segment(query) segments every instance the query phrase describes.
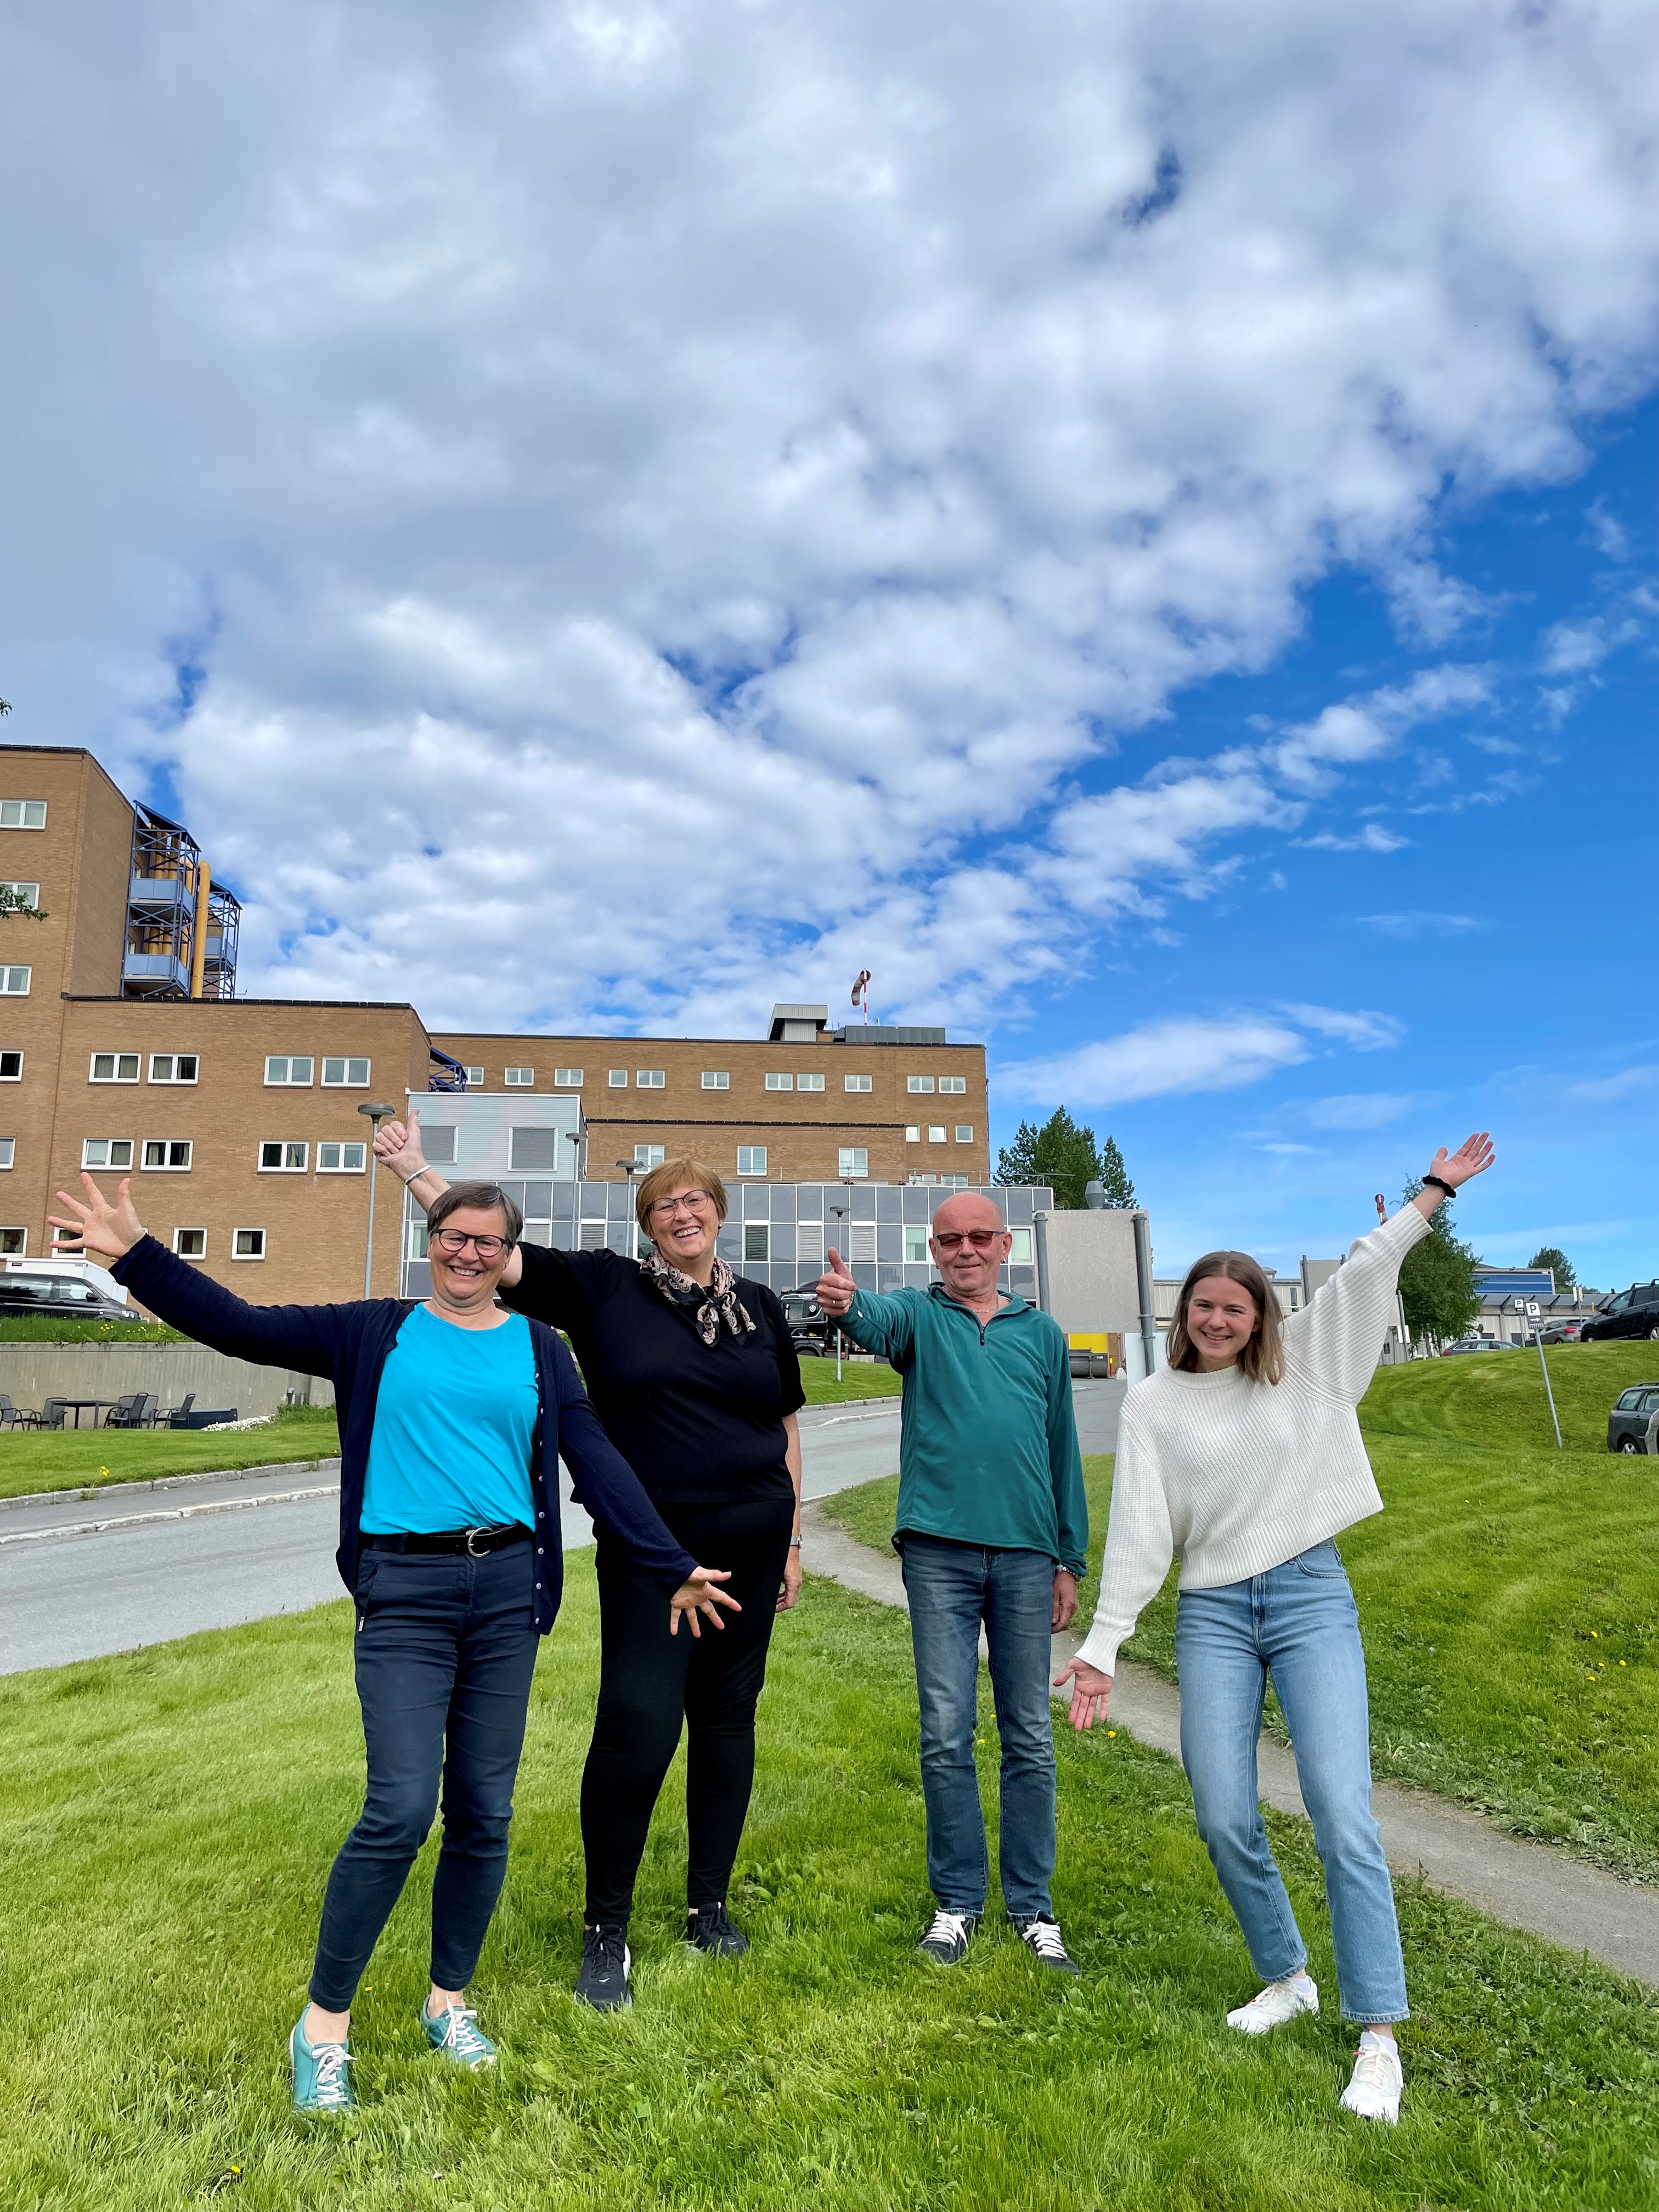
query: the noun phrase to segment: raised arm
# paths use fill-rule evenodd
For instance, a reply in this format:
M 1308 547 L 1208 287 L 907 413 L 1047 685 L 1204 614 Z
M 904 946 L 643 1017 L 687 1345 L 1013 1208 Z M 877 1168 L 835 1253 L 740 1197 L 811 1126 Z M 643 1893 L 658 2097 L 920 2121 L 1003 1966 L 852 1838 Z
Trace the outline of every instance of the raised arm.
M 67 1212 L 50 1219 L 59 1233 L 58 1249 L 97 1255 L 112 1262 L 115 1277 L 163 1321 L 219 1351 L 258 1364 L 276 1365 L 331 1377 L 347 1308 L 330 1305 L 258 1306 L 249 1304 L 175 1257 L 144 1231 L 132 1205 L 130 1178 L 121 1180 L 114 1202 L 105 1197 L 90 1175 L 82 1175 L 86 1203 L 61 1190 L 57 1195 Z
M 448 1180 L 425 1163 L 422 1147 L 418 1109 L 411 1104 L 407 1121 L 390 1118 L 377 1127 L 374 1140 L 374 1155 L 404 1183 L 424 1212 L 448 1186 Z M 521 1271 L 521 1249 L 514 1249 L 501 1275 L 500 1287 L 504 1292 L 518 1284 Z M 550 1320 L 551 1326 L 562 1326 L 538 1310 L 532 1316 Z
M 1487 1134 L 1472 1134 L 1454 1155 L 1437 1151 L 1422 1190 L 1396 1214 L 1354 1244 L 1344 1263 L 1304 1310 L 1285 1322 L 1285 1357 L 1319 1388 L 1356 1406 L 1370 1385 L 1394 1313 L 1400 1270 L 1407 1254 L 1427 1234 L 1429 1219 L 1447 1195 L 1491 1165 L 1494 1152 Z

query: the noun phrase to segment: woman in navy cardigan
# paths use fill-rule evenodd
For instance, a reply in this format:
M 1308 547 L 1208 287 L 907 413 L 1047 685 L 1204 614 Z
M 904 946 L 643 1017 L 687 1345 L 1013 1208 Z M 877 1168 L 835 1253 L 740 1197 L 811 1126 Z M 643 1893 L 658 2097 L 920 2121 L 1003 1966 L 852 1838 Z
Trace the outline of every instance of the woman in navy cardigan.
M 173 1255 L 141 1228 L 125 1178 L 112 1205 L 85 1175 L 86 1205 L 61 1192 L 60 1248 L 100 1254 L 144 1306 L 184 1333 L 233 1356 L 325 1376 L 334 1382 L 341 1438 L 340 1576 L 356 1602 L 356 1670 L 368 1752 L 366 1803 L 330 1873 L 307 2005 L 289 2038 L 296 2109 L 336 2112 L 355 2102 L 348 2080 L 349 2009 L 359 1980 L 443 1796 L 443 1841 L 433 1885 L 431 1990 L 420 2014 L 428 2043 L 454 2063 L 477 2068 L 496 2055 L 465 1997 L 504 1877 L 512 1802 L 538 1641 L 553 1626 L 562 1584 L 557 1461 L 567 1460 L 578 1500 L 663 1591 L 674 1631 L 684 1612 L 693 1636 L 736 1603 L 674 1539 L 593 1414 L 568 1352 L 550 1328 L 499 1308 L 495 1293 L 523 1228 L 520 1208 L 493 1184 L 454 1184 L 429 1214 L 432 1295 L 422 1304 L 386 1298 L 322 1306 L 251 1306 Z

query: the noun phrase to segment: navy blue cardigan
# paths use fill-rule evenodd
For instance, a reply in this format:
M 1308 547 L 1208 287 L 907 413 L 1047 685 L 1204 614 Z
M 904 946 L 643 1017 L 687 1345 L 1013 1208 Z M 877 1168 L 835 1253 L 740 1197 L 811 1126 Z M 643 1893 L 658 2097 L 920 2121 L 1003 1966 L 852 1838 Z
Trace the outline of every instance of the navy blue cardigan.
M 361 1544 L 360 1517 L 380 1375 L 411 1304 L 391 1298 L 312 1306 L 250 1304 L 169 1253 L 147 1235 L 111 1269 L 147 1308 L 181 1332 L 233 1357 L 331 1378 L 335 1388 L 341 1443 L 340 1542 L 336 1562 L 347 1590 L 355 1591 Z M 546 1325 L 531 1321 L 539 1406 L 532 1449 L 537 1525 L 536 1628 L 543 1635 L 552 1627 L 562 1589 L 557 1461 L 562 1453 L 571 1471 L 574 1494 L 580 1503 L 670 1592 L 685 1581 L 696 1564 L 670 1534 L 629 1465 L 613 1448 L 591 1406 L 568 1347 Z

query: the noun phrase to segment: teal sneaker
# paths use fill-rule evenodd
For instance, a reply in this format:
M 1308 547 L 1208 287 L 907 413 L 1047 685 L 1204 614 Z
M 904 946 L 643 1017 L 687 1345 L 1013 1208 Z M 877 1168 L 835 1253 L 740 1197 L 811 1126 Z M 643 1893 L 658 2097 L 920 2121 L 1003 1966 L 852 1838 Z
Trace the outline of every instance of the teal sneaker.
M 421 2008 L 421 2021 L 429 2045 L 455 2063 L 473 2070 L 495 2063 L 497 2054 L 495 2045 L 476 2027 L 476 2010 L 451 2004 L 436 2016 L 429 2015 L 423 1999 Z
M 290 2057 L 293 2078 L 293 2106 L 295 2112 L 309 2115 L 331 2114 L 356 2107 L 356 2101 L 349 2085 L 346 2071 L 354 2057 L 343 2043 L 309 2044 L 303 2034 L 304 2012 L 290 2037 Z

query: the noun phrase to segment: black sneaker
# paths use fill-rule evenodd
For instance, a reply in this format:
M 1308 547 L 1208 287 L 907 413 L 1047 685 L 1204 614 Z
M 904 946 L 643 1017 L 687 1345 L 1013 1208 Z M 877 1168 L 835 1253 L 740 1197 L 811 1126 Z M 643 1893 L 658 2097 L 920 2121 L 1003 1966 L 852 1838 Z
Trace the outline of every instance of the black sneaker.
M 1042 1965 L 1053 1971 L 1076 1978 L 1081 1971 L 1066 1950 L 1056 1919 L 1037 1916 L 1028 1918 L 1013 1918 L 1012 1923 L 1021 1940 Z
M 620 2009 L 632 2004 L 629 1978 L 631 1959 L 623 1927 L 599 1927 L 584 1929 L 582 1964 L 574 1990 L 575 1998 L 602 2012 Z
M 939 1909 L 917 1948 L 921 1955 L 940 1966 L 953 1966 L 963 1960 L 980 1916 L 954 1912 Z
M 750 1948 L 748 1940 L 730 1919 L 723 1900 L 714 1905 L 688 1909 L 685 1941 L 691 1948 L 708 1954 L 721 1957 L 737 1957 L 745 1954 Z

